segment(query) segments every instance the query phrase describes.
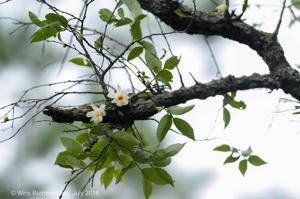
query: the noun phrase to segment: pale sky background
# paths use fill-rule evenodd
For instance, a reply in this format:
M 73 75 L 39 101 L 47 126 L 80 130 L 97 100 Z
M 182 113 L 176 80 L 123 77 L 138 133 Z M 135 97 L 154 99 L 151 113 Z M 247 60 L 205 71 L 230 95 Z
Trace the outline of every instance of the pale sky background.
M 222 115 L 219 111 L 222 106 L 222 97 L 210 98 L 204 101 L 192 100 L 186 104 L 196 104 L 195 108 L 189 113 L 183 116 L 193 126 L 197 139 L 219 137 L 213 141 L 201 141 L 193 142 L 181 136 L 169 133 L 166 143 L 187 142 L 185 148 L 175 157 L 168 169 L 176 181 L 176 189 L 171 188 L 160 194 L 153 193 L 152 199 L 180 198 L 177 194 L 175 189 L 188 190 L 193 188 L 193 193 L 188 199 L 213 199 L 217 198 L 240 199 L 289 199 L 300 198 L 299 184 L 300 180 L 300 143 L 300 118 L 288 112 L 280 112 L 292 108 L 295 104 L 289 102 L 285 103 L 280 102 L 280 98 L 293 99 L 281 91 L 274 91 L 270 93 L 263 89 L 238 92 L 237 98 L 246 102 L 247 110 L 239 111 L 231 109 L 232 117 L 231 123 L 225 131 L 223 127 Z M 191 70 L 198 81 L 205 82 L 215 78 L 215 69 L 206 45 L 202 37 L 182 34 L 168 36 L 175 55 L 182 55 L 180 66 L 185 78 L 184 80 L 187 85 L 192 85 L 193 81 L 188 74 Z M 222 72 L 223 77 L 230 74 L 238 76 L 247 75 L 257 72 L 262 74 L 268 72 L 267 67 L 256 53 L 246 46 L 217 36 L 211 44 Z M 26 176 L 36 183 L 46 184 L 50 191 L 59 193 L 63 185 L 62 179 L 56 176 L 68 174 L 63 169 L 53 165 L 57 151 L 61 151 L 62 146 L 42 161 L 26 164 L 26 169 L 17 175 Z M 0 88 L 2 93 L 1 106 L 10 102 L 20 95 L 21 91 L 37 83 L 30 81 L 32 73 L 21 63 L 11 63 L 12 67 L 1 69 L 0 74 L 1 83 Z M 211 151 L 214 147 L 225 143 L 243 149 L 251 146 L 254 152 L 268 162 L 266 166 L 257 167 L 249 166 L 245 178 L 239 173 L 237 164 L 223 166 L 222 164 L 228 154 Z M 251 7 L 244 17 L 248 23 L 257 23 L 264 22 L 260 29 L 267 31 L 274 31 L 278 19 L 281 1 L 275 0 L 248 1 L 250 3 L 268 4 L 260 8 Z M 290 13 L 286 11 L 279 35 L 279 39 L 284 49 L 288 60 L 292 66 L 300 63 L 299 48 L 300 25 L 296 24 L 292 28 L 288 28 Z M 21 133 L 16 139 L 0 144 L 1 159 L 0 164 L 0 176 L 4 179 L 6 175 L 5 170 L 13 164 L 19 139 L 34 139 Z M 86 71 L 75 68 L 67 63 L 62 74 L 57 79 L 57 67 L 47 68 L 42 83 L 72 79 Z M 20 14 L 20 18 L 27 15 L 28 10 L 37 12 L 38 5 L 33 6 L 29 3 L 13 1 L 14 2 L 0 6 L 0 16 L 12 16 L 12 12 Z M 108 193 L 121 193 L 123 198 L 131 198 L 131 190 L 142 192 L 142 187 L 134 187 L 118 185 L 107 189 Z M 70 1 L 61 1 L 58 6 L 76 14 L 80 9 L 80 5 Z M 96 14 L 100 6 L 110 7 L 110 0 L 104 0 L 90 11 Z M 185 182 L 197 178 L 202 178 L 203 182 L 196 184 L 183 183 L 182 178 Z M 74 96 L 63 101 L 66 102 L 75 101 L 78 105 L 81 101 Z M 95 187 L 103 191 L 97 181 Z M 118 33 L 111 34 L 118 38 Z M 125 78 L 121 85 L 126 85 Z M 150 20 L 150 25 L 156 24 Z M 157 189 L 167 189 L 162 186 Z M 88 23 L 95 24 L 95 20 Z M 114 84 L 120 83 L 113 80 Z M 42 47 L 36 45 L 36 49 Z M 36 132 L 32 135 L 44 132 Z M 52 196 L 48 198 L 58 198 Z M 242 1 L 233 1 L 237 3 Z

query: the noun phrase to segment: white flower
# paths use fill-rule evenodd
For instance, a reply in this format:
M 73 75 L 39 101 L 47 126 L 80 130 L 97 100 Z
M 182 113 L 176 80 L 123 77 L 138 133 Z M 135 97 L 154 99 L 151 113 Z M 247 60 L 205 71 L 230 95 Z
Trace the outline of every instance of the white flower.
M 228 6 L 225 4 L 220 4 L 222 5 L 217 6 L 215 10 L 217 11 L 215 12 L 222 13 L 223 13 L 227 11 L 228 10 Z
M 93 110 L 93 111 L 88 112 L 86 113 L 86 117 L 91 117 L 91 118 L 90 122 L 91 121 L 97 124 L 101 122 L 103 119 L 103 118 L 106 114 L 105 108 L 105 104 L 101 104 L 99 108 L 96 105 L 92 104 L 91 105 L 91 106 Z
M 120 85 L 117 85 L 117 87 L 116 92 L 112 93 L 109 93 L 108 97 L 113 98 L 112 103 L 115 103 L 118 107 L 123 106 L 128 104 L 128 98 L 129 98 L 127 93 L 121 89 Z

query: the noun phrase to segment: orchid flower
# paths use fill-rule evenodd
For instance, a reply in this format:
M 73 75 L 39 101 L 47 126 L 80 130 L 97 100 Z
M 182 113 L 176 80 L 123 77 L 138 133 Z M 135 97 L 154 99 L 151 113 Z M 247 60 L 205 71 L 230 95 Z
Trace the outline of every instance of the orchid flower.
M 117 85 L 117 87 L 116 92 L 112 93 L 109 93 L 108 97 L 113 98 L 112 103 L 114 103 L 118 106 L 120 106 L 118 107 L 124 106 L 128 104 L 128 98 L 129 98 L 127 93 L 123 90 L 121 89 L 120 85 Z
M 86 113 L 86 117 L 91 117 L 91 118 L 90 122 L 91 121 L 97 124 L 101 122 L 102 122 L 103 118 L 106 114 L 105 108 L 105 104 L 101 104 L 100 107 L 95 106 L 97 105 L 91 104 L 92 109 L 94 110 Z

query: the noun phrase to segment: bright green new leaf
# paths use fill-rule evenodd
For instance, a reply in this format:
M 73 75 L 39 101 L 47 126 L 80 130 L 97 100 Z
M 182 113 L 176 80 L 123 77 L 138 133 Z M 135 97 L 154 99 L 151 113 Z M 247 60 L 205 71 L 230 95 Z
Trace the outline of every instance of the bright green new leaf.
M 30 11 L 29 13 L 29 17 L 32 23 L 40 27 L 43 27 L 45 24 L 41 21 L 39 19 L 34 13 Z
M 83 58 L 76 57 L 78 58 L 74 58 L 70 60 L 71 63 L 81 66 L 91 66 L 91 65 L 90 61 L 86 59 L 85 61 Z
M 113 179 L 114 169 L 114 167 L 110 167 L 106 169 L 102 174 L 100 178 L 101 183 L 104 185 L 105 189 L 109 188 L 108 187 L 111 183 Z
M 170 129 L 172 124 L 172 116 L 167 114 L 168 115 L 163 116 L 160 121 L 158 126 L 156 136 L 159 142 L 161 142 L 165 137 L 167 133 Z
M 85 66 L 84 59 L 82 58 L 74 58 L 69 61 L 77 65 L 84 66 Z
M 239 164 L 239 169 L 242 174 L 242 175 L 246 175 L 245 174 L 247 170 L 247 163 L 248 163 L 246 159 L 242 160 L 241 160 Z
M 155 184 L 160 185 L 164 185 L 169 184 L 173 186 L 174 186 L 174 182 L 172 178 L 169 173 L 165 170 L 161 168 L 145 168 L 141 170 L 143 171 L 142 172 L 143 176 Z
M 225 144 L 218 146 L 215 148 L 214 147 L 214 151 L 224 152 L 228 152 L 231 151 L 231 147 L 229 145 Z
M 177 106 L 172 106 L 168 108 L 168 111 L 173 115 L 182 115 L 188 112 L 194 108 L 194 105 L 190 105 L 190 106 L 183 107 Z
M 173 56 L 168 59 L 166 61 L 164 65 L 164 69 L 172 70 L 173 69 L 179 64 L 180 60 L 177 56 Z
M 185 136 L 193 140 L 195 140 L 194 133 L 194 131 L 193 128 L 190 126 L 191 125 L 184 120 L 179 118 L 173 118 L 173 121 L 177 129 Z
M 256 166 L 260 166 L 266 164 L 268 163 L 266 162 L 260 158 L 260 157 L 255 155 L 251 155 L 248 160 L 252 165 Z
M 140 144 L 140 141 L 134 137 L 131 133 L 122 131 L 117 131 L 112 134 L 112 139 L 119 144 L 125 146 L 130 147 L 135 146 Z
M 174 144 L 169 146 L 165 149 L 165 155 L 169 157 L 174 156 L 181 151 L 181 149 L 186 145 L 184 144 L 176 143 L 178 144 Z
M 127 60 L 129 61 L 134 59 L 140 55 L 143 51 L 143 47 L 139 46 L 140 47 L 136 47 L 132 49 L 128 56 Z
M 121 0 L 121 2 L 123 2 L 128 8 L 134 17 L 136 17 L 142 14 L 142 10 L 140 5 L 138 1 L 136 0 Z
M 223 114 L 224 128 L 225 128 L 229 125 L 231 118 L 230 112 L 228 111 L 229 110 L 224 107 L 223 110 Z
M 144 177 L 143 178 L 143 187 L 145 199 L 149 199 L 151 195 L 152 191 L 152 185 L 151 181 Z
M 82 155 L 83 151 L 83 149 L 81 145 L 75 140 L 71 138 L 67 137 L 61 137 L 61 141 L 64 146 L 68 152 L 69 152 L 75 156 L 77 157 L 81 155 Z

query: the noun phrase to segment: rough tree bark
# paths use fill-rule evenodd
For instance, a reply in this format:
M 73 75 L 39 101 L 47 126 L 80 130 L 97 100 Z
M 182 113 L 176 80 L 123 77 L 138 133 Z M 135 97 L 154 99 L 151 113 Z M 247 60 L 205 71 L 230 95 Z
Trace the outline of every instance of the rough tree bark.
M 104 118 L 104 122 L 109 122 L 117 124 L 130 124 L 135 120 L 145 120 L 152 116 L 158 112 L 157 108 L 162 106 L 167 107 L 185 102 L 192 99 L 204 99 L 218 95 L 223 95 L 231 91 L 246 90 L 257 88 L 280 89 L 294 97 L 295 99 L 300 100 L 300 89 L 298 86 L 300 82 L 300 74 L 290 66 L 285 57 L 283 49 L 277 39 L 277 34 L 264 32 L 254 28 L 239 19 L 228 18 L 223 14 L 199 11 L 195 12 L 185 7 L 177 0 L 139 0 L 142 8 L 156 16 L 162 21 L 174 29 L 180 31 L 184 30 L 188 34 L 197 34 L 210 36 L 213 35 L 221 36 L 246 45 L 255 50 L 268 66 L 270 73 L 266 75 L 255 74 L 248 76 L 238 77 L 230 76 L 204 84 L 198 83 L 193 86 L 169 92 L 165 92 L 151 97 L 151 99 L 147 98 L 132 99 L 128 106 L 117 109 L 114 107 L 109 107 L 107 116 Z M 85 117 L 86 112 L 91 109 L 88 107 L 81 107 L 69 109 L 65 109 L 57 107 L 48 107 L 44 110 L 44 114 L 52 117 L 53 121 L 65 123 L 71 123 L 75 121 L 89 122 L 89 118 Z M 177 8 L 188 16 L 182 17 L 174 13 Z

